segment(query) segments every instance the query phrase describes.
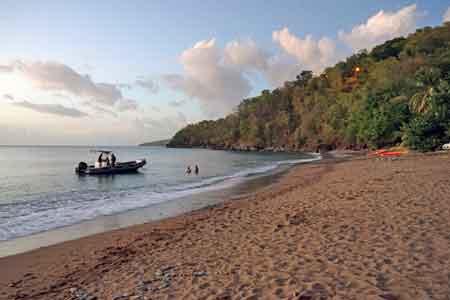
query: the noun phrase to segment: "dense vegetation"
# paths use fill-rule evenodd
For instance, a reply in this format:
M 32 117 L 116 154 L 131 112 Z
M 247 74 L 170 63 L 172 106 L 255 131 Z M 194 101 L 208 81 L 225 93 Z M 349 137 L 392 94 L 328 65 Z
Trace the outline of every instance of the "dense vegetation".
M 204 121 L 187 126 L 175 134 L 168 146 L 177 147 L 206 147 L 222 149 L 283 149 L 287 150 L 308 149 L 316 149 L 320 144 L 332 148 L 376 148 L 401 144 L 412 149 L 423 151 L 433 150 L 450 140 L 450 22 L 435 28 L 428 27 L 420 29 L 406 38 L 396 38 L 376 47 L 370 52 L 362 51 L 327 69 L 317 77 L 310 71 L 302 71 L 294 81 L 285 82 L 284 86 L 270 91 L 265 89 L 259 96 L 243 100 L 234 113 L 215 121 Z

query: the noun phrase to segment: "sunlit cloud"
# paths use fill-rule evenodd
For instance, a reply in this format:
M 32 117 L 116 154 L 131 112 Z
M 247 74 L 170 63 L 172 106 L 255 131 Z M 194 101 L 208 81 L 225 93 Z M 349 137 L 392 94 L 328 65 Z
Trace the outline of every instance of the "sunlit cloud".
M 109 108 L 113 108 L 120 112 L 129 111 L 134 111 L 138 109 L 138 104 L 135 100 L 124 97 L 120 88 L 128 88 L 126 84 L 117 85 L 115 84 L 94 82 L 89 75 L 84 75 L 80 74 L 70 67 L 64 64 L 56 62 L 32 62 L 16 61 L 8 66 L 11 70 L 21 75 L 32 83 L 34 87 L 42 91 L 51 92 L 50 96 L 54 97 L 69 100 L 71 95 L 77 98 L 81 101 L 81 105 L 89 107 L 95 111 L 97 116 L 103 112 L 111 116 L 116 116 L 117 114 Z M 72 109 L 67 110 L 59 104 L 34 104 L 27 101 L 23 101 L 17 104 L 17 105 L 31 109 L 38 112 L 46 112 L 61 115 L 74 116 L 72 117 L 84 116 L 84 112 L 78 112 Z
M 24 62 L 16 62 L 14 68 L 18 70 L 34 83 L 40 89 L 52 91 L 65 91 L 77 96 L 107 105 L 112 105 L 120 99 L 122 98 L 122 92 L 114 84 L 106 83 L 97 83 L 92 80 L 89 75 L 81 75 L 67 65 L 55 62 L 34 62 L 30 63 Z
M 75 108 L 71 108 L 64 106 L 60 104 L 40 104 L 32 103 L 28 101 L 20 101 L 11 103 L 16 106 L 22 107 L 28 109 L 41 113 L 45 113 L 65 117 L 79 118 L 88 116 L 88 114 L 79 110 Z
M 245 39 L 245 40 L 229 42 L 225 47 L 224 52 L 224 64 L 238 67 L 245 71 L 255 69 L 255 70 L 264 71 L 267 67 L 267 62 L 270 56 L 266 51 L 258 47 L 254 41 L 250 39 Z
M 109 83 L 102 83 L 94 82 L 88 74 L 84 75 L 80 74 L 70 67 L 64 64 L 56 62 L 32 62 L 16 61 L 8 66 L 2 66 L 3 69 L 10 69 L 18 72 L 23 75 L 26 79 L 30 80 L 35 87 L 44 91 L 61 92 L 67 93 L 72 95 L 104 105 L 112 106 L 118 101 L 124 98 L 117 85 Z
M 269 59 L 268 63 L 268 67 L 264 74 L 264 75 L 271 87 L 277 87 L 282 86 L 285 82 L 293 79 L 301 72 L 302 68 L 300 63 L 290 56 L 283 53 L 283 54 L 273 56 Z
M 450 6 L 449 6 L 443 16 L 443 22 L 450 22 Z
M 225 64 L 223 60 L 223 53 L 216 45 L 215 39 L 211 39 L 198 42 L 191 48 L 184 50 L 180 58 L 184 71 L 184 75 L 172 74 L 163 76 L 169 87 L 199 101 L 204 111 L 211 117 L 221 115 L 224 113 L 229 112 L 245 97 L 249 95 L 251 88 L 250 83 L 240 71 Z
M 284 51 L 295 58 L 302 68 L 311 70 L 317 72 L 319 72 L 327 66 L 337 62 L 338 57 L 335 42 L 331 39 L 327 37 L 323 37 L 319 40 L 315 40 L 312 35 L 308 35 L 303 39 L 294 35 L 286 27 L 281 30 L 274 31 L 272 35 L 274 42 L 277 42 Z
M 355 51 L 366 49 L 370 50 L 375 46 L 395 37 L 404 36 L 415 31 L 421 13 L 418 13 L 416 4 L 411 4 L 413 5 L 406 6 L 395 12 L 386 12 L 382 10 L 368 19 L 367 22 L 356 26 L 349 32 L 339 31 L 339 39 L 350 46 Z

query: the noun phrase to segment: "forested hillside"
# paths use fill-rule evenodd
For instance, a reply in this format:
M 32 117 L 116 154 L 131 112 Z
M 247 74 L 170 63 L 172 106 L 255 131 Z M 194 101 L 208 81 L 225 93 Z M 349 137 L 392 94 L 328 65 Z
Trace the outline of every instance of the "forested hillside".
M 173 147 L 205 147 L 221 149 L 282 149 L 286 150 L 315 149 L 320 145 L 325 145 L 330 148 L 374 148 L 402 144 L 409 148 L 424 151 L 433 150 L 450 140 L 450 22 L 438 27 L 420 29 L 406 38 L 397 38 L 376 47 L 370 52 L 362 51 L 327 69 L 317 77 L 310 71 L 301 71 L 295 80 L 286 82 L 283 86 L 270 91 L 265 89 L 259 96 L 243 100 L 234 113 L 215 121 L 204 121 L 187 126 L 175 134 L 168 146 Z

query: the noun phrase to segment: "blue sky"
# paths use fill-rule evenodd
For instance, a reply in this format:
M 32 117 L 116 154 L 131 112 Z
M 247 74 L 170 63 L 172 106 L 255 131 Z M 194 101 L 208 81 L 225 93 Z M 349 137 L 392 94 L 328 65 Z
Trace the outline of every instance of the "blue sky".
M 0 67 L 11 67 L 14 71 L 0 73 L 0 125 L 3 130 L 2 140 L 7 144 L 37 143 L 50 144 L 132 144 L 144 140 L 168 137 L 188 122 L 221 116 L 232 110 L 241 98 L 258 94 L 261 89 L 274 87 L 302 68 L 312 69 L 317 73 L 324 67 L 363 47 L 369 48 L 395 35 L 405 35 L 424 25 L 437 25 L 442 23 L 444 15 L 450 4 L 443 1 L 171 1 L 7 1 L 0 3 L 0 36 L 3 40 L 0 52 Z M 370 18 L 379 31 L 366 39 L 367 32 L 371 32 Z M 383 25 L 393 20 L 399 24 L 393 29 Z M 86 123 L 98 128 L 106 124 L 105 128 L 93 130 Z M 148 82 L 145 88 L 136 81 Z M 111 96 L 111 100 L 101 98 Z

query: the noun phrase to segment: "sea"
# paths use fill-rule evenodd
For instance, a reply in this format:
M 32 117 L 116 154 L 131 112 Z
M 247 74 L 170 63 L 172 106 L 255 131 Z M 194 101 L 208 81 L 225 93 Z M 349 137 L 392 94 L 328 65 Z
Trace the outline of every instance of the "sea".
M 0 146 L 0 242 L 12 240 L 102 217 L 154 206 L 188 196 L 229 188 L 259 177 L 271 175 L 296 164 L 310 162 L 320 159 L 318 155 L 303 153 L 288 154 L 284 153 L 263 153 L 216 151 L 204 149 L 179 149 L 160 147 L 140 147 L 136 146 L 106 147 L 82 146 Z M 146 158 L 147 165 L 134 174 L 91 176 L 78 176 L 75 172 L 76 165 L 82 161 L 92 164 L 98 156 L 97 150 L 109 150 L 115 153 L 118 161 L 127 161 Z M 185 173 L 187 166 L 193 167 L 199 165 L 199 175 Z

